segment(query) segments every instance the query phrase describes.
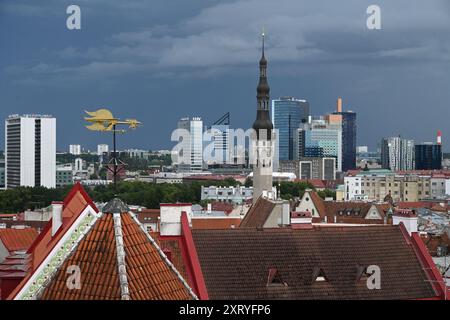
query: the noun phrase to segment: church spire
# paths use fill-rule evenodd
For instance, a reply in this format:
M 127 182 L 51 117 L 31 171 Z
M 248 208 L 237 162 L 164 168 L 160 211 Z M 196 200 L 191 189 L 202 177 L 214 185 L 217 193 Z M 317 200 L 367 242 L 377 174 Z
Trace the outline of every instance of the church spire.
M 262 35 L 261 58 L 259 62 L 259 82 L 257 88 L 257 116 L 255 121 L 253 125 L 253 129 L 257 131 L 259 137 L 259 129 L 265 129 L 269 135 L 268 139 L 270 139 L 270 132 L 273 128 L 273 125 L 270 119 L 269 112 L 270 89 L 267 78 L 267 61 L 265 57 L 265 33 L 263 30 Z

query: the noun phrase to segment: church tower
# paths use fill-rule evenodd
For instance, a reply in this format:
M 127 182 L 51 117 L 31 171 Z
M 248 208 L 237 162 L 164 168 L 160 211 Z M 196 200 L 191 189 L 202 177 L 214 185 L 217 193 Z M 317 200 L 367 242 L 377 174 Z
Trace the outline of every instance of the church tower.
M 267 79 L 267 61 L 265 57 L 264 47 L 265 35 L 263 32 L 262 37 L 262 55 L 259 64 L 259 70 L 260 74 L 257 89 L 257 112 L 256 119 L 253 125 L 254 132 L 252 144 L 254 157 L 253 166 L 253 203 L 255 203 L 259 196 L 265 192 L 272 192 L 273 151 L 274 149 L 273 143 L 274 139 L 273 134 L 273 125 L 269 116 L 270 88 Z

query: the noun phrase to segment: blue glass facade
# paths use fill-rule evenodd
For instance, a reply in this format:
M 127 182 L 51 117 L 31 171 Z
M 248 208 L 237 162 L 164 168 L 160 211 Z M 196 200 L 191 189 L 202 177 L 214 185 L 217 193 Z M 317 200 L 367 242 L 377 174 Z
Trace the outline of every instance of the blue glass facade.
M 345 171 L 351 170 L 356 168 L 356 132 L 357 128 L 356 123 L 356 113 L 349 111 L 347 112 L 335 112 L 334 114 L 342 115 L 342 170 Z
M 415 168 L 418 170 L 438 170 L 442 169 L 442 152 L 441 145 L 437 144 L 420 144 L 415 146 Z
M 279 142 L 278 144 L 279 160 L 294 160 L 294 138 L 296 131 L 302 124 L 307 122 L 310 110 L 309 103 L 304 100 L 300 100 L 290 97 L 284 97 L 272 101 L 272 121 L 274 125 L 274 128 L 278 130 L 278 138 Z
M 332 157 L 336 158 L 336 169 L 341 172 L 342 152 L 342 133 L 340 125 L 336 125 L 330 124 L 323 120 L 314 120 L 310 123 L 304 125 L 302 129 L 297 130 L 295 142 L 297 144 L 296 153 L 297 158 L 308 157 Z

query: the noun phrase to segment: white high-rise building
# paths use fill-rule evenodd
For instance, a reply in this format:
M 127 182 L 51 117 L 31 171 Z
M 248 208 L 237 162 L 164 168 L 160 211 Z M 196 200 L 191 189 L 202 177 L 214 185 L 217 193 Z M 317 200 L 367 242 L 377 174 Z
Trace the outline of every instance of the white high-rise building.
M 415 166 L 415 149 L 414 140 L 406 139 L 399 137 L 392 137 L 388 138 L 383 138 L 381 145 L 381 155 L 382 167 L 388 169 L 395 171 L 404 170 L 414 170 Z
M 55 188 L 56 184 L 56 118 L 46 115 L 10 115 L 5 122 L 5 172 L 6 188 L 13 188 L 21 186 L 43 186 L 49 188 Z
M 98 155 L 102 155 L 104 153 L 108 153 L 109 149 L 109 146 L 106 144 L 99 144 L 97 147 L 97 153 Z
M 77 144 L 73 145 L 70 145 L 69 148 L 69 153 L 73 155 L 80 155 L 81 153 L 81 145 Z
M 187 152 L 183 158 L 181 154 L 177 155 L 178 163 L 178 172 L 201 172 L 203 168 L 203 122 L 200 117 L 195 117 L 190 120 L 189 118 L 183 118 L 178 121 L 178 129 L 184 129 L 189 132 L 190 136 L 188 140 L 183 140 L 182 145 L 182 152 Z M 179 159 L 183 159 L 181 158 L 190 159 L 186 162 Z

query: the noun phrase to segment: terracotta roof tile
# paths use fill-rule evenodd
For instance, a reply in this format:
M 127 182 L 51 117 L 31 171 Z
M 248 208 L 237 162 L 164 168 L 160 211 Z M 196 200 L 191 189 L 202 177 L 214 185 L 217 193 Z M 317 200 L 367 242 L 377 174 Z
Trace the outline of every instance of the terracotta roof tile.
M 26 250 L 30 247 L 34 240 L 37 238 L 38 234 L 37 230 L 33 228 L 15 229 L 17 228 L 6 228 L 4 229 L 0 229 L 0 240 L 5 246 L 9 252 L 15 251 Z
M 122 298 L 118 269 L 118 264 L 113 215 L 104 212 L 88 233 L 80 242 L 72 254 L 66 260 L 46 287 L 39 299 L 92 300 L 113 300 Z M 120 214 L 125 254 L 126 272 L 130 298 L 138 300 L 163 300 L 170 299 L 174 300 L 193 299 L 188 290 L 165 261 L 155 246 L 129 213 Z M 68 267 L 74 265 L 79 266 L 81 273 L 81 289 L 69 289 L 66 284 L 69 274 L 66 273 Z
M 195 218 L 191 220 L 192 222 L 192 229 L 225 229 L 238 228 L 242 220 L 239 216 L 235 218 Z
M 295 230 L 288 228 L 265 229 L 261 230 L 240 228 L 232 230 L 193 230 L 193 237 L 210 298 L 226 300 L 233 299 L 411 299 L 436 297 L 437 293 L 433 289 L 411 244 L 405 240 L 399 226 L 378 226 L 376 227 L 315 227 L 309 230 Z M 358 268 L 377 265 L 381 268 L 381 290 L 369 290 L 365 281 L 356 280 Z M 286 286 L 267 286 L 268 273 L 274 267 Z M 321 269 L 326 276 L 326 281 L 315 281 L 314 276 Z
M 246 214 L 240 225 L 240 228 L 258 228 L 263 227 L 275 206 L 275 203 L 261 196 L 260 196 L 255 203 L 251 206 L 249 210 Z

